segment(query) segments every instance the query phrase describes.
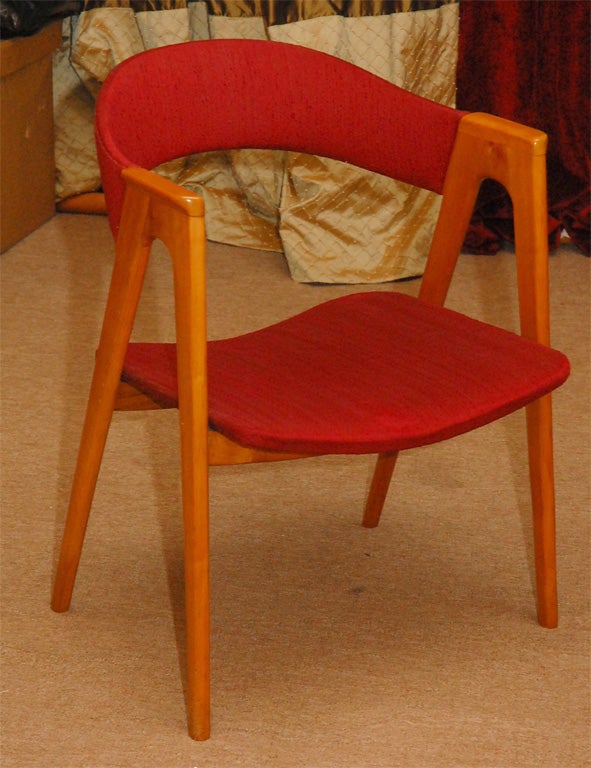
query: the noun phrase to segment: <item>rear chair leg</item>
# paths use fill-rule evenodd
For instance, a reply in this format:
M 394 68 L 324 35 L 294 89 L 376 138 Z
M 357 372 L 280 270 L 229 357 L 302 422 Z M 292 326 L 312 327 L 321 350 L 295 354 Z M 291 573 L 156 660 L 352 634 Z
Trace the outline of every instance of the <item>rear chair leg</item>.
M 376 464 L 370 488 L 367 499 L 362 522 L 363 526 L 368 528 L 372 528 L 378 525 L 398 455 L 398 451 L 379 454 Z
M 541 626 L 554 629 L 558 623 L 555 532 L 555 505 L 552 426 L 551 395 L 547 395 L 526 407 L 531 491 L 532 500 L 534 545 L 538 620 Z

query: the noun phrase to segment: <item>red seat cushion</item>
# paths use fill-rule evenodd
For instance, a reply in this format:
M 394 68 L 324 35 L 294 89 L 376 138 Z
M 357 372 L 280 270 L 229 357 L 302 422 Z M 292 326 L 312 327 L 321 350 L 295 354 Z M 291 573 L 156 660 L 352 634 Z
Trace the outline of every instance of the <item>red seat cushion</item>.
M 369 292 L 338 298 L 262 330 L 231 339 L 208 343 L 209 409 L 211 427 L 244 446 L 278 451 L 313 453 L 370 453 L 411 448 L 449 438 L 490 422 L 517 409 L 560 385 L 569 374 L 569 363 L 561 353 L 460 314 L 397 293 Z M 167 407 L 177 404 L 176 352 L 174 344 L 130 344 L 122 378 Z

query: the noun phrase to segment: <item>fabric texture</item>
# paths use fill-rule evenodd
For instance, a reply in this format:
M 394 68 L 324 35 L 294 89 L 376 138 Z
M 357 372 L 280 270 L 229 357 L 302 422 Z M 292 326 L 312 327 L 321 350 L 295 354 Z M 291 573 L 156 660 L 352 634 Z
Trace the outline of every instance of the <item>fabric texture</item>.
M 86 87 L 70 60 L 72 26 L 72 20 L 68 18 L 62 23 L 62 44 L 54 54 L 53 61 L 53 80 L 54 148 L 56 171 L 56 182 L 55 186 L 56 198 L 60 200 L 99 189 L 101 183 L 94 139 L 94 116 L 95 98 Z
M 591 4 L 585 0 L 566 2 L 554 0 L 463 0 L 460 4 L 460 29 L 457 78 L 457 103 L 461 109 L 489 112 L 542 130 L 549 134 L 548 169 L 549 235 L 551 244 L 556 246 L 563 228 L 584 254 L 590 254 L 591 196 L 590 173 L 591 169 L 590 128 L 591 110 Z M 473 226 L 465 245 L 474 252 L 495 252 L 504 240 L 513 241 L 512 208 L 508 196 L 499 185 L 485 182 L 477 206 Z
M 269 450 L 318 453 L 368 453 L 407 449 L 453 437 L 502 417 L 560 385 L 568 377 L 569 363 L 562 354 L 495 327 L 397 293 L 368 292 L 335 299 L 268 328 L 232 339 L 210 342 L 208 351 L 209 409 L 211 426 L 242 445 Z M 168 407 L 177 405 L 176 348 L 174 344 L 130 344 L 122 378 Z
M 279 234 L 292 276 L 302 282 L 371 283 L 422 275 L 440 206 L 439 195 L 350 166 L 346 167 L 327 159 L 291 154 L 287 156 L 279 222 Z M 348 18 L 341 16 L 322 17 L 290 24 L 278 25 L 269 29 L 271 39 L 321 50 L 365 69 L 409 91 L 451 107 L 455 106 L 455 75 L 457 48 L 458 5 L 454 3 L 432 11 Z

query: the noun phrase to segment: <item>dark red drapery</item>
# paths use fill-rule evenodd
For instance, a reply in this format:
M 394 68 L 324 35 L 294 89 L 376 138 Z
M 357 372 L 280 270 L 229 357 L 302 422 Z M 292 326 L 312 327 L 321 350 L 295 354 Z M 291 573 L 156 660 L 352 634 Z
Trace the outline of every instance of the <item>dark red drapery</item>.
M 591 8 L 590 0 L 460 0 L 460 34 L 457 85 L 457 105 L 460 109 L 488 112 L 524 123 L 544 131 L 549 135 L 548 166 L 549 238 L 551 246 L 557 244 L 563 227 L 574 243 L 588 256 L 590 251 L 590 106 Z M 511 202 L 505 192 L 494 182 L 485 182 L 480 193 L 466 247 L 473 252 L 496 252 L 503 240 L 512 240 Z

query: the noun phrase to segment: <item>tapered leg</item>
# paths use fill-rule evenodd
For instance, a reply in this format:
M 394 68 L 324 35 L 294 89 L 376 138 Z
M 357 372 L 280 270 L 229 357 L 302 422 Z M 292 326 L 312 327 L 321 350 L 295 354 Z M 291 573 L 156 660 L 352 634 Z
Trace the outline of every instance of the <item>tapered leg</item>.
M 185 594 L 188 690 L 187 694 L 189 735 L 195 740 L 207 740 L 210 734 L 209 526 L 208 507 L 209 458 L 208 449 L 207 349 L 206 324 L 205 237 L 203 217 L 184 217 L 177 220 L 168 214 L 164 220 L 170 230 L 163 239 L 168 245 L 173 261 L 177 347 L 178 398 L 181 442 L 181 461 L 184 537 Z
M 372 528 L 378 525 L 398 455 L 398 452 L 387 453 L 379 454 L 374 471 L 371 484 L 366 503 L 363 519 L 363 527 Z
M 185 594 L 188 692 L 187 698 L 188 708 L 188 728 L 190 737 L 200 741 L 209 739 L 210 733 L 210 634 L 209 599 L 208 519 L 207 505 L 190 503 L 184 511 L 185 525 Z
M 117 380 L 109 384 L 109 376 L 101 362 L 97 359 L 80 445 L 77 463 L 71 492 L 69 508 L 64 531 L 53 590 L 51 606 L 54 611 L 63 612 L 69 608 L 87 524 L 113 409 Z
M 181 427 L 181 461 L 184 537 L 185 609 L 186 614 L 188 731 L 191 738 L 199 741 L 209 739 L 210 731 L 210 628 L 209 587 L 209 541 L 207 432 L 203 430 L 202 420 L 184 416 L 183 402 L 181 402 L 179 412 Z M 188 414 L 194 413 L 193 408 L 187 408 Z
M 132 189 L 126 196 L 117 244 L 115 261 L 96 358 L 94 371 L 67 517 L 53 590 L 52 609 L 59 612 L 66 611 L 69 607 L 89 514 L 117 392 L 126 349 L 130 336 L 146 269 L 150 246 L 143 234 L 146 220 L 147 202 Z
M 527 406 L 527 420 L 529 459 L 532 501 L 538 621 L 544 628 L 555 628 L 558 622 L 555 529 L 555 507 L 551 397 L 548 395 Z

